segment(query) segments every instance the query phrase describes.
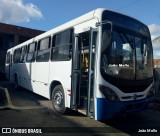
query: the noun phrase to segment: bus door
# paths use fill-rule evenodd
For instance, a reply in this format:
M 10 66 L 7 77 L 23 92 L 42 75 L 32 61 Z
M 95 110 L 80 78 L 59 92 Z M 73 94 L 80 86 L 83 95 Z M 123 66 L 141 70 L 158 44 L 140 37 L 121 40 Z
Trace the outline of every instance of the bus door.
M 72 48 L 73 49 L 72 54 L 72 68 L 71 83 L 71 108 L 73 109 L 77 109 L 77 108 L 79 101 L 80 86 L 81 72 L 81 52 L 80 35 L 75 35 L 75 43 Z
M 88 95 L 87 93 L 87 111 L 86 111 L 88 116 L 90 116 L 94 117 L 94 100 L 95 102 L 94 98 L 95 100 L 94 93 L 94 85 L 95 81 L 94 83 L 95 77 L 94 79 L 95 61 L 95 54 L 97 39 L 97 30 L 93 28 L 90 28 L 89 46 L 89 57 L 88 55 L 89 59 L 88 57 L 89 62 L 87 63 L 89 63 L 88 66 L 88 78 L 87 87 L 88 85 L 87 91 Z
M 71 104 L 71 108 L 76 108 L 80 110 L 84 113 L 89 116 L 94 116 L 94 86 L 93 88 L 94 82 L 94 58 L 95 50 L 96 32 L 92 27 L 90 30 L 91 31 L 84 32 L 75 37 L 75 44 L 73 48 L 72 67 L 72 81 Z

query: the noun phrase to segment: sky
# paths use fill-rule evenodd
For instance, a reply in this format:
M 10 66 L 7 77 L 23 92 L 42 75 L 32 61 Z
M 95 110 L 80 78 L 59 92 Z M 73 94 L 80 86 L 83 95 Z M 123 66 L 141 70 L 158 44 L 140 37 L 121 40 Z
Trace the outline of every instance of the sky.
M 12 24 L 30 28 L 35 29 L 44 30 L 46 31 L 51 29 L 62 24 L 82 15 L 97 8 L 105 8 L 128 15 L 139 20 L 144 23 L 149 27 L 152 38 L 153 39 L 159 36 L 160 36 L 160 0 L 0 0 L 0 22 Z M 156 58 L 160 58 L 160 43 L 153 45 L 154 51 L 154 57 Z

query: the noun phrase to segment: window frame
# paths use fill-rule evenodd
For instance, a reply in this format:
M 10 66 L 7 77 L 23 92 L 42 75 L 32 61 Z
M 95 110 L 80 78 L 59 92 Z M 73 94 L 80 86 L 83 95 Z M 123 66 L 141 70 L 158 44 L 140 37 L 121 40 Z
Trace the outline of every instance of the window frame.
M 27 58 L 27 45 L 23 45 L 25 46 L 21 47 L 21 50 L 19 63 L 25 63 Z M 22 48 L 26 48 L 24 49 L 25 51 L 23 55 L 23 61 L 21 60 L 22 56 Z
M 6 64 L 10 64 L 11 62 L 11 53 L 9 52 L 7 52 L 6 59 Z
M 20 60 L 20 55 L 21 55 L 21 48 L 17 48 L 14 50 L 14 53 L 13 53 L 13 63 L 19 63 L 19 60 Z M 16 53 L 19 50 L 19 54 L 18 55 Z M 16 58 L 16 57 L 18 57 Z M 19 56 L 18 56 L 19 55 Z M 16 60 L 15 60 L 16 59 Z
M 26 63 L 30 63 L 35 62 L 35 59 L 37 47 L 37 42 L 33 42 L 27 45 L 27 50 Z M 30 52 L 29 53 L 30 47 L 33 43 L 35 47 L 34 46 L 34 51 Z M 33 56 L 31 60 L 28 60 L 28 56 L 31 54 L 33 54 Z
M 53 35 L 52 38 L 51 53 L 51 60 L 52 62 L 61 61 L 70 61 L 72 57 L 72 47 L 74 43 L 74 39 L 73 36 L 74 32 L 74 28 L 71 28 L 64 30 Z M 56 37 L 57 35 L 61 35 L 65 32 L 68 32 L 66 31 L 70 31 L 70 42 L 66 44 L 68 45 L 59 46 L 56 46 Z M 55 58 L 57 59 L 54 58 L 53 60 L 53 53 L 54 55 L 53 50 L 57 48 L 59 48 L 57 49 L 65 47 L 69 46 L 67 50 L 69 50 L 68 53 L 68 58 L 64 59 L 59 59 Z M 61 45 L 60 42 L 59 45 Z M 61 40 L 61 37 L 60 38 Z
M 35 58 L 36 62 L 48 62 L 50 59 L 50 54 L 51 40 L 51 36 L 46 36 L 48 37 L 43 38 L 38 41 L 37 49 L 36 56 Z M 49 54 L 49 55 L 47 59 L 48 60 L 39 60 L 38 57 L 38 53 L 44 51 L 45 51 L 48 50 Z M 49 38 L 48 48 L 42 49 L 41 48 L 40 50 L 41 42 L 46 39 Z

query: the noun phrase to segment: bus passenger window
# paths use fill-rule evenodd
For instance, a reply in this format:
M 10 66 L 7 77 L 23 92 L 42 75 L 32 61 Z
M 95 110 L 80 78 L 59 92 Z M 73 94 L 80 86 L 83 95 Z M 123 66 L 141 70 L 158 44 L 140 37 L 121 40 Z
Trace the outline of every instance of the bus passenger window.
M 35 55 L 36 47 L 36 43 L 33 43 L 29 45 L 28 48 L 28 52 L 26 61 L 28 62 L 32 62 L 35 61 Z
M 26 54 L 27 56 L 26 52 L 27 54 L 27 50 L 26 46 L 25 46 L 21 48 L 21 54 L 20 59 L 20 63 L 24 63 L 26 59 Z
M 7 54 L 6 61 L 6 62 L 8 65 L 11 61 L 9 60 L 11 59 L 10 55 L 11 55 L 9 51 Z
M 52 38 L 48 37 L 44 39 L 39 42 L 37 54 L 36 59 L 37 62 L 45 62 L 49 61 L 50 51 L 50 39 Z
M 20 48 L 19 48 L 15 50 L 14 53 L 13 59 L 14 63 L 19 63 L 20 57 Z
M 71 59 L 71 54 L 72 40 L 73 36 L 71 35 L 73 34 L 72 31 L 73 30 L 67 30 L 58 34 L 53 37 L 52 51 L 51 60 L 54 61 L 67 61 Z

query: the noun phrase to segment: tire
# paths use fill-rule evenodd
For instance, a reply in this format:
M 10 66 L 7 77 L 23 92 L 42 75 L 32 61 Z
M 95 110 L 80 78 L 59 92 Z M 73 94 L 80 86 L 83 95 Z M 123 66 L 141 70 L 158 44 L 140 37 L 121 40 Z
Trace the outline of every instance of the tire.
M 58 85 L 53 89 L 52 94 L 52 98 L 53 110 L 58 113 L 61 114 L 66 114 L 67 112 L 67 108 L 65 106 L 65 98 L 64 91 L 62 85 Z

